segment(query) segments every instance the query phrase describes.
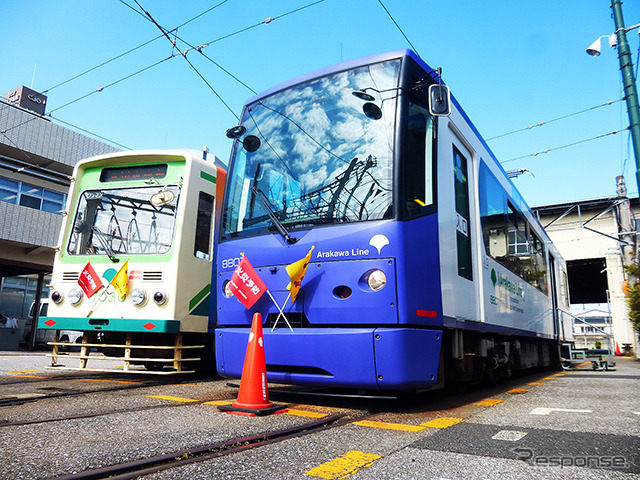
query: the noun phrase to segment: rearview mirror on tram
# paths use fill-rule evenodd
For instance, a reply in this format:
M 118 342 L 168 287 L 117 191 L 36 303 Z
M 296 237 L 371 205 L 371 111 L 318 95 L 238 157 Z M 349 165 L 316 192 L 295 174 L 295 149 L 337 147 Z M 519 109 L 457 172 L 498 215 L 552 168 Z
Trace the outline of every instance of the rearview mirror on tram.
M 432 116 L 449 116 L 451 112 L 451 103 L 449 87 L 441 84 L 435 85 L 436 84 L 429 86 L 428 92 L 429 106 L 429 111 Z

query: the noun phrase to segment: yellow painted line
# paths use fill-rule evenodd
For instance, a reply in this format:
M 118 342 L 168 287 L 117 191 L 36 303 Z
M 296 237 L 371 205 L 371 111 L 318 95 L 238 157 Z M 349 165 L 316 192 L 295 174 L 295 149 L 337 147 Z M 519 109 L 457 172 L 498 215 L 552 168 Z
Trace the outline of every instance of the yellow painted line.
M 553 374 L 554 377 L 561 377 L 566 375 L 563 373 L 556 373 L 558 374 Z
M 528 383 L 528 385 L 543 385 L 546 383 L 542 382 L 532 382 Z
M 309 411 L 305 410 L 293 409 L 289 408 L 285 413 L 291 415 L 304 417 L 315 418 L 323 418 L 327 416 L 327 414 L 316 412 Z
M 513 389 L 508 391 L 507 393 L 515 394 L 519 394 L 528 392 L 528 389 L 516 388 Z
M 135 385 L 141 384 L 141 382 L 133 381 L 112 380 L 110 379 L 74 379 L 74 381 L 95 382 L 111 383 L 128 384 L 137 384 Z
M 543 380 L 554 380 L 557 378 L 555 377 L 547 377 L 543 378 Z
M 360 421 L 352 422 L 357 425 L 368 427 L 395 430 L 414 432 L 419 432 L 424 430 L 426 428 L 423 426 L 419 426 L 403 424 L 364 420 Z
M 421 424 L 421 426 L 436 428 L 448 428 L 454 425 L 465 421 L 464 419 L 449 417 L 441 417 Z
M 196 402 L 197 400 L 180 397 L 171 396 L 159 395 L 151 395 L 153 396 L 148 396 L 148 398 L 153 398 L 171 401 L 180 402 Z
M 203 385 L 199 384 L 175 384 L 172 386 L 180 387 L 178 386 L 195 387 L 199 387 Z
M 504 402 L 504 400 L 494 399 L 486 399 L 475 403 L 476 405 L 487 406 L 494 406 Z
M 42 371 L 38 370 L 22 370 L 18 371 L 10 371 L 7 373 L 13 374 L 30 373 L 39 373 Z
M 218 401 L 211 401 L 203 403 L 206 405 L 228 405 L 233 403 L 233 401 L 226 401 L 220 400 Z
M 355 451 L 350 451 L 335 459 L 313 468 L 304 473 L 310 476 L 326 479 L 342 479 L 354 474 L 362 468 L 372 465 L 374 461 L 380 459 L 380 455 Z

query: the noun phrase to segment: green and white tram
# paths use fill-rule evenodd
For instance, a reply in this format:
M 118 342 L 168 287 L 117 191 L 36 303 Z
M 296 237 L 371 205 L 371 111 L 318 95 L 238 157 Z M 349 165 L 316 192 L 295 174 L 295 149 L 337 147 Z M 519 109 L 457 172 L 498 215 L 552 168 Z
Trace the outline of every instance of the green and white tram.
M 77 164 L 74 171 L 58 248 L 54 263 L 47 316 L 40 317 L 38 328 L 82 331 L 83 336 L 79 355 L 71 354 L 80 361 L 75 369 L 107 370 L 93 367 L 93 358 L 123 358 L 124 371 L 154 371 L 160 373 L 191 372 L 195 361 L 212 358 L 212 326 L 209 319 L 211 273 L 214 257 L 214 225 L 219 217 L 218 201 L 222 196 L 226 171 L 215 156 L 200 152 L 177 150 L 164 151 L 150 150 L 118 153 L 89 158 Z M 58 365 L 60 347 L 71 347 L 55 338 L 52 365 Z M 105 355 L 89 355 L 93 348 Z

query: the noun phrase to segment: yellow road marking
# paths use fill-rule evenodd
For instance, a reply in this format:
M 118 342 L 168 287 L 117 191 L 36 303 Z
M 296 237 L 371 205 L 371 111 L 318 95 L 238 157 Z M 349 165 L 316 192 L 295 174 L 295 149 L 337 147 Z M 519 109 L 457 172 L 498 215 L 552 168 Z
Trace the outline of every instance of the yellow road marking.
M 395 430 L 414 432 L 419 432 L 424 430 L 426 428 L 424 426 L 420 426 L 403 424 L 364 420 L 360 421 L 352 422 L 357 425 L 368 427 Z
M 543 385 L 546 383 L 542 382 L 532 382 L 528 383 L 528 385 Z
M 14 374 L 29 373 L 39 373 L 42 371 L 38 370 L 22 370 L 18 371 L 9 371 L 8 373 Z
M 313 468 L 304 473 L 308 475 L 325 479 L 341 479 L 352 475 L 362 468 L 372 465 L 374 461 L 380 459 L 380 455 L 355 451 L 349 451 L 340 457 Z
M 508 391 L 507 393 L 515 394 L 519 394 L 528 392 L 528 389 L 516 388 L 513 389 Z
M 564 376 L 566 375 L 563 373 L 557 373 L 552 375 L 555 377 L 559 377 Z
M 110 383 L 129 384 L 139 384 L 142 382 L 132 381 L 113 380 L 109 379 L 74 379 L 74 381 L 96 382 Z
M 211 401 L 203 403 L 206 405 L 228 405 L 233 403 L 233 401 L 229 401 L 219 400 L 217 401 Z
M 555 377 L 547 377 L 543 378 L 543 380 L 554 380 L 557 378 Z
M 486 399 L 475 403 L 476 405 L 487 406 L 494 406 L 504 402 L 504 400 L 494 399 Z
M 421 425 L 426 427 L 439 428 L 448 428 L 454 425 L 465 421 L 464 419 L 449 417 L 441 417 L 421 424 Z
M 292 415 L 304 417 L 317 418 L 323 418 L 327 416 L 327 414 L 316 412 L 304 410 L 294 409 L 289 408 L 285 413 Z
M 148 398 L 153 398 L 171 401 L 180 402 L 196 402 L 197 400 L 180 397 L 171 396 L 159 395 L 151 395 L 153 396 L 148 396 Z

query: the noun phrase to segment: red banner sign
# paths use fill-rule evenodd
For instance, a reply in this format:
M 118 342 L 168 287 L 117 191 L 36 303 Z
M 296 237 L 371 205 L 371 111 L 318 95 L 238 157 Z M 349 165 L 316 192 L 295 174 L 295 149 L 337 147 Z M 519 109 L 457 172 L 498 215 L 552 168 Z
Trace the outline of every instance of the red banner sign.
M 85 294 L 89 298 L 96 292 L 102 288 L 103 284 L 99 276 L 94 269 L 89 261 L 79 276 L 78 283 Z
M 234 272 L 229 285 L 231 291 L 248 310 L 254 305 L 267 289 L 264 283 L 252 266 L 246 256 L 243 256 L 242 260 Z

